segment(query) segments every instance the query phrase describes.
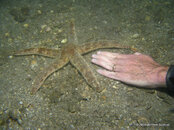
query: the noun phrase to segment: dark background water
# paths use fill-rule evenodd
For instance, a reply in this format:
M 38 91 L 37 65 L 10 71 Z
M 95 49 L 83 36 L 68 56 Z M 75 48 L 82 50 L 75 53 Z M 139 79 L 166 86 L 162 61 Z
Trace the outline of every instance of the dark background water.
M 12 51 L 32 47 L 61 48 L 63 44 L 68 44 L 61 41 L 68 38 L 69 21 L 74 19 L 78 41 L 78 44 L 103 39 L 119 41 L 118 43 L 135 47 L 142 53 L 150 55 L 159 63 L 165 65 L 174 64 L 174 0 L 73 0 L 37 0 L 33 1 L 29 0 L 0 0 L 0 93 L 0 128 L 12 128 L 16 129 L 23 128 L 59 129 L 63 128 L 68 129 L 87 129 L 91 128 L 108 129 L 113 129 L 128 128 L 132 129 L 151 128 L 172 129 L 174 113 L 172 111 L 174 107 L 174 102 L 172 97 L 165 91 L 140 89 L 128 86 L 113 80 L 99 76 L 102 84 L 106 85 L 106 90 L 102 93 L 98 94 L 89 88 L 81 75 L 70 65 L 68 65 L 48 78 L 39 92 L 35 96 L 30 95 L 30 91 L 32 82 L 39 71 L 52 62 L 52 59 L 35 56 L 16 57 L 10 56 Z M 106 50 L 108 51 L 124 53 L 133 53 L 125 50 Z M 83 57 L 90 63 L 91 56 L 94 52 Z M 94 70 L 97 67 L 91 64 Z M 151 126 L 142 126 L 148 124 Z

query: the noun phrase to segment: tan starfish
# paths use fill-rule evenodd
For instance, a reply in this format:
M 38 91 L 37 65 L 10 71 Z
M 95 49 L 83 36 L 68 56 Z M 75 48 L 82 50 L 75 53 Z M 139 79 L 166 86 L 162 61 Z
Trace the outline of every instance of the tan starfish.
M 32 85 L 32 91 L 31 89 L 32 94 L 36 93 L 46 79 L 49 75 L 65 66 L 66 64 L 71 63 L 82 75 L 88 84 L 90 86 L 95 90 L 98 92 L 100 92 L 105 88 L 100 85 L 98 80 L 94 73 L 87 62 L 86 61 L 83 57 L 82 55 L 98 49 L 105 48 L 128 48 L 132 49 L 130 47 L 121 45 L 113 41 L 100 41 L 96 42 L 92 42 L 86 43 L 80 45 L 73 43 L 69 43 L 63 46 L 60 50 L 43 48 L 31 48 L 15 52 L 14 56 L 15 55 L 38 55 L 45 56 L 53 58 L 55 58 L 55 62 L 54 62 L 41 72 L 38 74 Z M 70 25 L 72 26 L 72 32 L 74 39 L 75 42 L 77 42 L 77 39 L 75 31 L 75 27 L 74 25 Z

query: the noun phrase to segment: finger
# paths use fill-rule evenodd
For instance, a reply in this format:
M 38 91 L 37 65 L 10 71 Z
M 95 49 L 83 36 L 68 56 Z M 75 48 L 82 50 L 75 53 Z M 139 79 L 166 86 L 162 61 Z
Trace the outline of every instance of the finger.
M 120 59 L 122 58 L 126 59 L 124 58 L 128 58 L 134 54 L 125 54 L 115 53 L 102 51 L 98 51 L 97 54 L 97 55 L 106 56 L 107 57 Z
M 112 70 L 112 68 L 113 64 L 110 62 L 106 62 L 102 60 L 94 59 L 92 59 L 91 62 L 100 66 L 108 70 Z
M 106 70 L 97 70 L 98 73 L 109 78 L 110 78 L 123 82 L 127 84 L 133 85 L 137 85 L 141 87 L 147 85 L 149 84 L 145 81 L 143 80 L 142 80 L 135 76 L 134 76 L 130 73 L 115 72 L 111 72 Z
M 108 63 L 112 63 L 113 64 L 115 59 L 114 59 L 110 57 L 100 55 L 94 54 L 92 56 L 93 59 L 98 59 L 96 60 L 102 61 Z
M 99 69 L 98 68 L 97 72 L 102 75 L 107 77 L 110 78 L 121 81 L 121 80 L 119 76 L 119 72 L 113 72 L 105 70 Z
M 116 64 L 112 67 L 112 71 L 117 72 L 126 72 L 127 71 L 127 67 L 120 65 L 116 65 Z
M 133 66 L 136 66 L 137 62 L 135 61 L 134 60 L 131 56 L 130 58 L 124 59 L 118 59 L 113 61 L 112 63 L 117 67 L 125 68 L 129 68 Z
M 137 84 L 138 83 L 134 78 L 134 81 L 131 77 L 131 74 L 119 72 L 113 72 L 105 70 L 98 69 L 97 72 L 102 75 L 106 77 L 114 79 L 128 84 Z
M 98 55 L 104 56 L 112 58 L 114 58 L 119 55 L 119 53 L 115 53 L 103 51 L 98 51 L 97 54 Z

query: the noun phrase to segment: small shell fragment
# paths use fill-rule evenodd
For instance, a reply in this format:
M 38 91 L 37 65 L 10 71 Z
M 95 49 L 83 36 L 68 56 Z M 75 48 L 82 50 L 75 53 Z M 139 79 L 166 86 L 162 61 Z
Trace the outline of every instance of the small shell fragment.
M 67 42 L 67 39 L 62 39 L 61 42 L 63 44 Z

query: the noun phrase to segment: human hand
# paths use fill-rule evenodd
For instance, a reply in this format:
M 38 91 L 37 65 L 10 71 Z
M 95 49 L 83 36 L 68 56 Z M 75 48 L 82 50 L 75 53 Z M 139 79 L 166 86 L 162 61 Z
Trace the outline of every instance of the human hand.
M 107 77 L 123 82 L 127 84 L 133 85 L 141 87 L 155 88 L 156 87 L 166 87 L 166 76 L 168 68 L 169 67 L 162 66 L 153 60 L 150 56 L 144 55 L 140 53 L 128 54 L 124 54 L 105 52 L 100 52 L 100 51 L 96 53 L 98 54 L 93 54 L 92 57 L 92 63 L 96 64 L 106 69 L 98 69 L 97 72 Z

